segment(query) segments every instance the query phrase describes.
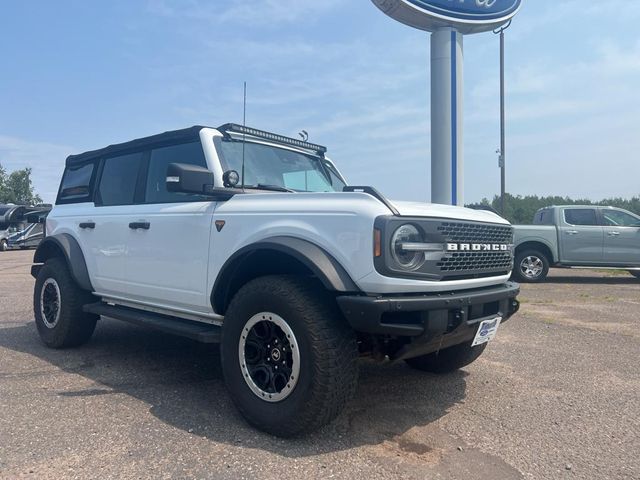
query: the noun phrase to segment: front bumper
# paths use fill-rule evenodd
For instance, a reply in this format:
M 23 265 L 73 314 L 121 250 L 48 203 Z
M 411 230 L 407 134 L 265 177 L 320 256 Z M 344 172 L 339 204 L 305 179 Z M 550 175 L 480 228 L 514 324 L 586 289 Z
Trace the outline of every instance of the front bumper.
M 373 297 L 365 296 L 339 296 L 337 301 L 345 317 L 355 331 L 375 335 L 410 338 L 406 348 L 398 354 L 403 358 L 418 356 L 472 340 L 480 323 L 485 320 L 501 317 L 503 323 L 519 310 L 519 303 L 516 298 L 520 290 L 519 284 L 507 282 L 502 285 L 478 289 L 443 293 L 416 295 L 389 295 Z

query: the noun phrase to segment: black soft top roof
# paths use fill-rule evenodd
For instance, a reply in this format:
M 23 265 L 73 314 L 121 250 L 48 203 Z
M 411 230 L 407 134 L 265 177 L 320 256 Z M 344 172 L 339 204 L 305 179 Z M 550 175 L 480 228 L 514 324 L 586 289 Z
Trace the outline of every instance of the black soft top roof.
M 154 147 L 198 140 L 200 131 L 205 128 L 215 128 L 197 125 L 192 127 L 179 130 L 175 130 L 118 144 L 111 145 L 104 148 L 70 156 L 66 159 L 66 165 L 71 166 L 94 160 L 101 157 L 127 153 L 148 147 Z M 324 146 L 293 138 L 232 123 L 228 123 L 216 128 L 223 134 L 228 137 L 231 133 L 252 138 L 258 138 L 281 144 L 305 149 L 323 157 L 327 150 Z
M 136 150 L 142 147 L 155 146 L 174 143 L 189 140 L 199 140 L 199 132 L 204 128 L 213 128 L 204 126 L 193 126 L 184 129 L 169 131 L 159 134 L 129 141 L 124 143 L 115 144 L 99 149 L 67 157 L 66 162 L 67 166 L 79 164 L 105 156 L 109 156 L 115 154 L 120 154 Z

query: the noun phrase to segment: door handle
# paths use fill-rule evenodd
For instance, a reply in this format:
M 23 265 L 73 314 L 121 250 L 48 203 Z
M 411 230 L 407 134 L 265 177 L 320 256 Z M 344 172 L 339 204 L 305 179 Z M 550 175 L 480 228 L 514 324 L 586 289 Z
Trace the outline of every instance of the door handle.
M 577 235 L 579 232 L 576 230 L 569 230 L 565 232 L 567 233 L 565 234 L 572 235 Z
M 608 232 L 608 235 L 611 236 L 619 236 L 620 234 L 620 232 L 615 231 L 612 231 Z
M 84 229 L 94 229 L 96 225 L 95 226 L 95 222 L 81 222 L 83 223 L 79 223 L 79 228 Z
M 150 228 L 150 222 L 145 221 L 142 221 L 138 222 L 133 222 L 129 223 L 129 228 L 134 230 L 139 229 L 149 230 Z

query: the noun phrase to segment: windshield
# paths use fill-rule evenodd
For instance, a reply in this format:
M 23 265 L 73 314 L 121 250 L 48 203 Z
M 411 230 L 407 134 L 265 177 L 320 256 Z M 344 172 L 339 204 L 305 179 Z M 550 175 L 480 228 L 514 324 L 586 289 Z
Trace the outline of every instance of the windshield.
M 278 147 L 248 141 L 244 144 L 245 172 L 244 187 L 271 186 L 280 187 L 299 192 L 325 192 L 342 191 L 345 184 L 334 170 L 330 163 L 321 158 Z M 224 170 L 234 170 L 242 174 L 243 141 L 225 139 L 218 142 L 222 166 Z

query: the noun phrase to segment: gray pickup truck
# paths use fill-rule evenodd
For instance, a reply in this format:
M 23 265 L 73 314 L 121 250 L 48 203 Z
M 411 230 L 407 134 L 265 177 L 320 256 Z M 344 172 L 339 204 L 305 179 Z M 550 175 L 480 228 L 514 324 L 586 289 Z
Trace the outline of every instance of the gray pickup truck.
M 546 277 L 550 267 L 566 268 L 571 267 L 608 268 L 627 270 L 636 277 L 640 279 L 640 216 L 618 208 L 597 206 L 548 206 L 537 211 L 532 225 L 514 225 L 515 264 L 512 276 L 520 282 L 542 282 Z

